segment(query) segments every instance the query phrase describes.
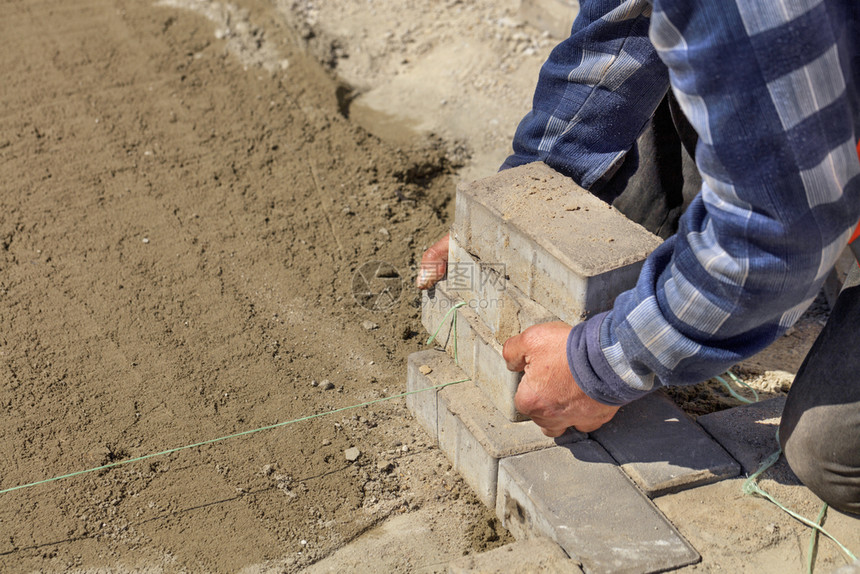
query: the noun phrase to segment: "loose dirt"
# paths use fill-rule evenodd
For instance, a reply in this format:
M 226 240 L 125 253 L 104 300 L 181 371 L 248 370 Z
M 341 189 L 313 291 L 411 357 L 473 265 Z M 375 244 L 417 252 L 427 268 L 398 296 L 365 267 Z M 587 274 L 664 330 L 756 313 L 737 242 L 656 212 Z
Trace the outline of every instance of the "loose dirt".
M 442 234 L 450 221 L 455 180 L 488 175 L 504 160 L 517 120 L 527 109 L 540 62 L 555 42 L 519 20 L 516 0 L 343 0 L 315 3 L 295 1 L 129 0 L 11 0 L 0 23 L 0 125 L 0 489 L 393 395 L 405 390 L 405 356 L 424 347 L 418 295 L 410 286 L 422 251 Z M 7 572 L 294 572 L 310 566 L 316 571 L 442 572 L 451 558 L 508 542 L 510 537 L 465 486 L 397 399 L 272 430 L 0 495 L 0 570 Z M 692 517 L 685 533 L 716 556 L 705 563 L 738 570 L 762 544 L 725 549 L 711 538 L 714 516 L 690 493 L 663 501 L 669 513 Z M 757 537 L 744 512 L 770 510 L 755 502 L 722 508 L 715 527 L 731 524 L 733 541 Z M 804 529 L 781 523 L 767 548 L 794 548 Z M 790 370 L 779 356 L 749 368 L 771 382 Z M 794 331 L 804 345 L 815 327 L 809 329 Z
M 0 195 L 0 408 L 1 487 L 5 488 L 402 392 L 406 354 L 422 347 L 417 294 L 409 287 L 374 310 L 361 307 L 353 296 L 354 272 L 367 261 L 386 261 L 409 282 L 423 248 L 443 231 L 452 192 L 449 162 L 430 141 L 399 149 L 382 142 L 343 118 L 338 86 L 317 62 L 306 58 L 291 30 L 272 7 L 250 1 L 242 9 L 203 2 L 207 15 L 147 2 L 100 0 L 84 3 L 27 0 L 4 5 L 0 145 L 3 191 Z M 319 559 L 393 513 L 411 512 L 426 502 L 463 498 L 450 515 L 461 531 L 488 518 L 438 452 L 429 448 L 400 400 L 4 495 L 0 519 L 0 570 L 60 571 L 101 568 L 231 572 L 268 561 L 290 571 Z M 362 453 L 353 463 L 343 453 L 352 446 Z M 471 546 L 465 537 L 454 544 L 460 554 Z

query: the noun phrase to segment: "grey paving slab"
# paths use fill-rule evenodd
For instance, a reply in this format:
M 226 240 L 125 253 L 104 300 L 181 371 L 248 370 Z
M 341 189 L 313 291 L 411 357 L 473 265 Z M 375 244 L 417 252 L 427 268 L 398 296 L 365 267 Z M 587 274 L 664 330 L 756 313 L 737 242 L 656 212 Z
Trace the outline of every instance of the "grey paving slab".
M 698 417 L 697 422 L 738 461 L 746 474 L 754 473 L 768 457 L 776 451 L 779 447 L 776 435 L 785 403 L 785 397 L 777 397 L 761 402 L 732 408 Z M 792 471 L 782 456 L 778 463 L 768 471 L 768 476 L 783 484 L 802 484 Z
M 556 316 L 530 299 L 507 279 L 504 262 L 480 261 L 458 244 L 455 238 L 451 238 L 449 245 L 449 259 L 447 287 L 453 295 L 464 301 L 489 328 L 497 342 L 503 344 L 509 338 L 536 324 L 559 320 Z
M 557 542 L 571 557 L 577 559 L 587 573 L 632 573 L 661 572 L 697 562 L 700 556 L 617 466 L 607 452 L 594 441 L 587 440 L 504 459 L 500 463 L 496 512 L 506 526 L 519 541 L 536 534 L 546 536 Z
M 457 309 L 457 331 L 456 336 L 459 365 L 482 390 L 501 413 L 510 420 L 526 420 L 523 416 L 517 412 L 514 403 L 514 398 L 522 373 L 511 372 L 507 368 L 502 355 L 502 346 L 472 309 L 466 305 Z M 446 281 L 442 281 L 432 290 L 424 292 L 422 299 L 422 323 L 429 333 L 436 332 L 449 309 L 453 308 L 460 299 L 448 294 Z M 454 356 L 454 335 L 451 317 L 448 317 L 438 334 L 436 340 L 450 355 Z
M 408 356 L 407 367 L 407 391 L 416 393 L 407 395 L 406 400 L 407 407 L 411 413 L 432 438 L 435 443 L 438 437 L 437 416 L 437 396 L 438 390 L 421 390 L 466 378 L 466 374 L 454 364 L 444 352 L 432 349 L 423 351 L 413 353 Z
M 585 439 L 585 435 L 572 429 L 556 439 L 545 436 L 533 422 L 513 422 L 506 419 L 487 399 L 486 395 L 470 382 L 443 388 L 438 394 L 438 445 L 480 499 L 491 508 L 495 506 L 499 460 L 506 457 Z
M 605 448 L 647 496 L 651 498 L 736 476 L 740 473 L 740 465 L 707 433 L 668 398 L 657 391 L 623 407 L 611 421 L 589 435 Z
M 523 574 L 583 574 L 576 561 L 570 559 L 556 543 L 546 538 L 536 538 L 531 540 L 514 542 L 486 552 L 465 556 L 450 563 L 447 570 L 448 574 L 508 574 L 512 573 Z
M 504 262 L 509 279 L 530 298 L 564 321 L 574 325 L 594 314 L 610 308 L 616 296 L 634 285 L 643 261 L 662 242 L 659 238 L 542 163 L 534 163 L 505 171 L 490 177 L 458 187 L 452 236 L 459 245 L 483 261 Z

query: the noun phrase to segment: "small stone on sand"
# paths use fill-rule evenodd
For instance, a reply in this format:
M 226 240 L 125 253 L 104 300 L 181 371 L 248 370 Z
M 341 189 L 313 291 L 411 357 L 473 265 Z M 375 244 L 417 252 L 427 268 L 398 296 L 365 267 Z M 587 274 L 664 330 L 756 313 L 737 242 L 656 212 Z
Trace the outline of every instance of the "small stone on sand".
M 430 366 L 426 365 L 420 365 L 419 370 L 422 374 L 426 375 L 430 374 L 433 370 Z
M 329 380 L 325 379 L 320 384 L 321 388 L 324 390 L 331 390 L 335 388 L 335 385 L 331 382 Z
M 344 454 L 347 461 L 352 462 L 356 461 L 360 457 L 361 453 L 359 449 L 355 447 L 350 448 L 345 450 Z
M 361 326 L 366 330 L 371 331 L 369 330 L 374 330 L 378 328 L 378 324 L 375 323 L 371 321 L 366 320 L 361 323 Z

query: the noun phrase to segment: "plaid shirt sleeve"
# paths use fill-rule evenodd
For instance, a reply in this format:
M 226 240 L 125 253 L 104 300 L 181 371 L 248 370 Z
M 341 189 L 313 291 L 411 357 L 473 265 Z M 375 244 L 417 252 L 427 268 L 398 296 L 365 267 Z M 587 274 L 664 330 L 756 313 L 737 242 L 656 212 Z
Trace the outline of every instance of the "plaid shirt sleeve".
M 503 163 L 502 170 L 539 160 L 570 177 L 585 189 L 598 190 L 601 178 L 610 174 L 634 143 L 667 91 L 669 82 L 666 66 L 661 62 L 648 37 L 650 4 L 644 0 L 583 0 L 570 37 L 555 48 L 541 70 L 531 110 L 520 123 L 513 141 L 514 153 Z
M 789 328 L 813 300 L 860 217 L 860 167 L 855 146 L 860 129 L 860 57 L 860 2 L 849 0 L 654 0 L 649 26 L 650 41 L 668 69 L 672 90 L 700 137 L 695 156 L 704 181 L 702 190 L 683 216 L 678 233 L 648 257 L 635 288 L 619 296 L 613 309 L 573 328 L 568 341 L 568 362 L 575 379 L 589 396 L 607 404 L 625 404 L 662 385 L 691 384 L 713 376 L 766 347 Z M 590 129 L 600 131 L 606 126 L 595 117 Z M 592 170 L 598 164 L 589 162 L 583 169 Z

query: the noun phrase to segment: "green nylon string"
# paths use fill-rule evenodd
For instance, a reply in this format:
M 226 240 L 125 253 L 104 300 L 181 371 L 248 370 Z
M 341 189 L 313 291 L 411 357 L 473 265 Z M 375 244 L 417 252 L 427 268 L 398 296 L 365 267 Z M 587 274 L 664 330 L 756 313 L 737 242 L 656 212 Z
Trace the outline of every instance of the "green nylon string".
M 150 454 L 58 476 L 1 490 L 0 495 L 10 492 L 89 473 L 113 468 L 119 466 L 173 453 L 180 451 L 210 444 L 273 429 L 308 420 L 370 405 L 427 391 L 441 388 L 469 381 L 471 379 L 465 379 L 451 382 L 407 392 L 329 411 L 315 414 L 254 429 L 248 430 L 233 434 L 211 439 Z
M 765 460 L 761 467 L 744 482 L 742 489 L 745 494 L 760 496 L 768 500 L 789 515 L 812 528 L 807 565 L 807 573 L 812 574 L 815 550 L 817 546 L 817 536 L 819 532 L 831 539 L 850 559 L 857 561 L 856 556 L 852 553 L 840 542 L 825 530 L 821 525 L 824 515 L 827 509 L 826 502 L 820 512 L 817 520 L 813 522 L 787 508 L 768 493 L 760 488 L 756 482 L 757 478 L 776 463 L 782 453 L 781 447 Z M 747 399 L 734 391 L 726 380 L 719 376 L 715 377 L 733 397 L 744 403 L 751 404 L 759 401 L 759 396 L 755 389 L 735 376 L 730 370 L 725 373 L 735 382 L 751 391 L 754 396 L 754 400 Z M 779 443 L 778 431 L 777 433 L 777 443 Z
M 817 552 L 818 540 L 818 530 L 814 528 L 810 537 L 810 542 L 808 550 L 807 563 L 807 574 L 813 574 L 814 564 Z M 820 526 L 822 525 L 829 504 L 824 503 L 815 522 Z
M 728 374 L 734 382 L 746 388 L 752 392 L 754 396 L 753 400 L 748 399 L 740 395 L 731 387 L 727 381 L 720 376 L 715 377 L 734 398 L 746 404 L 751 404 L 759 401 L 759 396 L 755 389 L 735 376 L 730 370 L 725 373 Z
M 430 345 L 435 339 L 447 320 L 449 316 L 459 308 L 467 304 L 465 302 L 461 301 L 452 306 L 447 312 L 443 318 L 435 331 L 427 340 L 426 345 Z M 457 313 L 453 314 L 451 332 L 453 339 L 453 347 L 455 364 L 459 366 L 457 343 Z
M 772 496 L 758 486 L 757 481 L 758 477 L 775 464 L 782 453 L 781 447 L 766 459 L 759 469 L 748 478 L 744 483 L 742 489 L 745 494 L 761 496 L 774 504 L 779 508 L 797 520 L 819 532 L 834 542 L 851 561 L 858 561 L 857 557 L 832 535 L 820 525 L 796 513 L 783 505 Z
M 757 495 L 763 497 L 794 518 L 807 525 L 813 529 L 811 534 L 807 562 L 807 573 L 812 574 L 819 532 L 829 538 L 851 559 L 856 561 L 857 557 L 822 527 L 822 522 L 828 506 L 825 502 L 816 521 L 811 521 L 787 508 L 771 495 L 760 488 L 756 482 L 759 476 L 776 463 L 782 453 L 781 447 L 776 452 L 766 459 L 760 468 L 744 482 L 742 488 L 744 493 L 750 495 Z M 737 393 L 726 380 L 719 376 L 715 377 L 734 398 L 744 403 L 751 404 L 759 401 L 759 396 L 755 389 L 735 376 L 730 370 L 725 373 L 736 383 L 744 387 L 753 393 L 754 399 L 750 400 Z M 777 443 L 779 439 L 777 432 Z

